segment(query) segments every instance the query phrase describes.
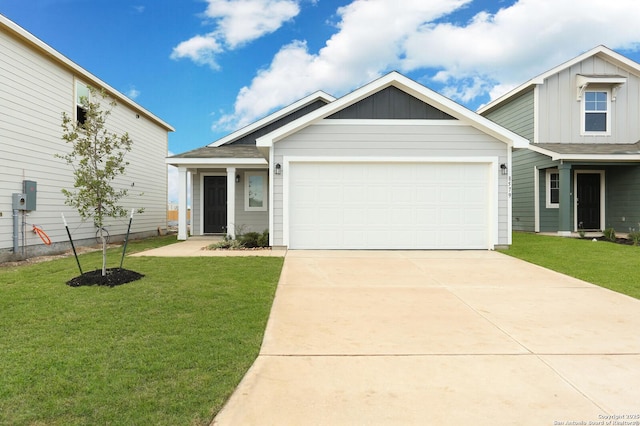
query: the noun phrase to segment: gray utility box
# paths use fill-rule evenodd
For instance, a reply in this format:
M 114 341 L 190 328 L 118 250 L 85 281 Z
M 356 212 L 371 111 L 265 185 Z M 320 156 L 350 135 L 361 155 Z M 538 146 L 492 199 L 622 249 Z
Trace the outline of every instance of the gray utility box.
M 27 210 L 26 195 L 22 193 L 13 193 L 12 196 L 12 208 L 15 210 Z
M 23 183 L 23 190 L 26 197 L 26 206 L 25 210 L 34 211 L 36 210 L 37 185 L 36 181 L 24 180 Z

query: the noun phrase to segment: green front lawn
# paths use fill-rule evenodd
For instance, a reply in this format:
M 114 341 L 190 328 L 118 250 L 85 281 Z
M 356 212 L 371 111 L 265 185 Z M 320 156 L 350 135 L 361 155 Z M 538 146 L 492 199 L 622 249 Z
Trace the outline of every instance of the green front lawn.
M 640 247 L 624 245 L 601 241 L 594 242 L 590 240 L 539 235 L 529 233 L 513 232 L 513 244 L 510 249 L 503 251 L 503 253 L 583 280 L 636 298 L 640 299 Z
M 27 266 L 0 267 L 0 425 L 84 425 L 88 424 L 139 425 L 207 425 L 222 406 L 257 356 L 282 265 L 283 259 L 267 257 L 203 258 L 126 258 L 123 267 L 145 274 L 142 280 L 115 287 L 68 287 L 65 282 L 79 273 L 71 257 Z M 101 263 L 100 252 L 81 255 L 83 270 L 99 269 Z M 174 237 L 130 244 L 132 251 L 176 241 Z M 108 267 L 119 265 L 119 249 L 112 249 Z

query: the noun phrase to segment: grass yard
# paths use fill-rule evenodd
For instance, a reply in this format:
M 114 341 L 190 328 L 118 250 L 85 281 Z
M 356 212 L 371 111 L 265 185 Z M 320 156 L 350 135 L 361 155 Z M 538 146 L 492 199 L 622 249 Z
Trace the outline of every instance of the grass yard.
M 513 232 L 513 244 L 509 250 L 502 251 L 503 253 L 583 280 L 636 298 L 640 299 L 640 247 L 624 245 L 601 241 L 594 242 L 590 240 L 539 235 L 529 233 Z
M 65 282 L 79 274 L 74 259 L 70 257 L 41 263 L 16 267 L 0 267 L 0 425 L 7 425 L 208 425 L 257 356 L 283 262 L 283 258 L 261 257 L 126 258 L 123 267 L 145 274 L 141 280 L 114 287 L 68 287 Z M 101 252 L 81 255 L 83 270 L 100 269 Z M 130 243 L 130 252 L 175 241 L 175 237 Z M 119 249 L 111 249 L 108 268 L 119 265 Z

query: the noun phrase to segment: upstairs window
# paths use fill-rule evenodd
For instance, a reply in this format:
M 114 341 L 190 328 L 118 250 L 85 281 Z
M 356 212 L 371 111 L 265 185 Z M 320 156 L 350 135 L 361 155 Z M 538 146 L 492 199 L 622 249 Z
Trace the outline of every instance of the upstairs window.
M 583 123 L 584 121 L 583 132 L 585 134 L 595 133 L 598 134 L 610 134 L 610 96 L 608 91 L 599 91 L 585 91 L 583 99 L 584 111 Z
M 85 123 L 86 119 L 86 111 L 87 113 L 86 104 L 90 97 L 90 91 L 88 86 L 80 81 L 76 81 L 76 121 L 81 125 Z

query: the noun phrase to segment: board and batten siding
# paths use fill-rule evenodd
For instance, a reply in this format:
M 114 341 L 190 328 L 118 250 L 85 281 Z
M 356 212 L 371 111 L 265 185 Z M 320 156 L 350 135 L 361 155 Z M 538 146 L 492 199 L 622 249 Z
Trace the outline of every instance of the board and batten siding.
M 597 56 L 592 56 L 547 78 L 543 84 L 538 86 L 539 94 L 539 129 L 538 142 L 543 143 L 628 143 L 640 140 L 640 83 L 640 77 L 630 73 L 624 68 L 619 67 Z M 616 93 L 616 100 L 611 102 L 611 136 L 581 136 L 581 114 L 582 108 L 581 101 L 577 100 L 576 74 L 591 75 L 617 75 L 626 77 L 626 82 L 620 86 Z M 590 89 L 596 89 L 601 86 L 589 86 Z
M 92 223 L 82 222 L 76 210 L 65 205 L 61 188 L 73 189 L 73 169 L 54 154 L 67 154 L 71 147 L 61 139 L 62 131 L 61 124 L 63 111 L 73 117 L 75 108 L 75 86 L 77 78 L 72 71 L 50 60 L 41 53 L 0 30 L 0 162 L 0 189 L 2 193 L 0 201 L 0 254 L 12 252 L 13 245 L 12 193 L 21 193 L 23 180 L 37 181 L 37 207 L 26 216 L 27 228 L 25 245 L 41 252 L 42 241 L 30 231 L 33 224 L 40 226 L 54 242 L 52 249 L 69 241 L 60 214 L 65 214 L 75 240 L 89 239 L 95 242 L 95 229 Z M 126 175 L 115 180 L 114 187 L 129 189 L 130 195 L 120 203 L 126 208 L 144 208 L 144 213 L 135 215 L 132 227 L 133 234 L 156 234 L 158 227 L 166 227 L 167 172 L 165 162 L 168 141 L 167 130 L 121 103 L 113 111 L 107 122 L 108 129 L 117 133 L 128 132 L 133 142 L 132 151 L 125 156 L 128 163 Z M 108 221 L 107 227 L 112 236 L 126 233 L 128 217 Z
M 326 120 L 322 123 L 310 126 L 274 144 L 274 164 L 283 162 L 284 157 L 369 157 L 383 158 L 402 157 L 412 158 L 425 157 L 494 157 L 500 163 L 508 161 L 507 145 L 468 125 L 455 121 L 421 120 L 415 124 L 365 123 L 344 123 L 339 120 Z M 277 246 L 283 244 L 283 175 L 274 176 L 273 193 L 273 243 Z M 507 210 L 508 202 L 507 176 L 498 175 L 499 193 L 498 197 L 499 219 L 498 235 L 500 244 L 507 244 L 508 238 Z

